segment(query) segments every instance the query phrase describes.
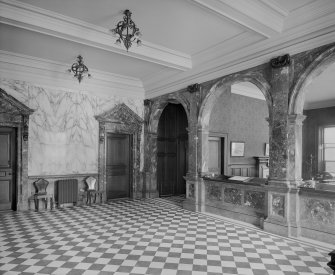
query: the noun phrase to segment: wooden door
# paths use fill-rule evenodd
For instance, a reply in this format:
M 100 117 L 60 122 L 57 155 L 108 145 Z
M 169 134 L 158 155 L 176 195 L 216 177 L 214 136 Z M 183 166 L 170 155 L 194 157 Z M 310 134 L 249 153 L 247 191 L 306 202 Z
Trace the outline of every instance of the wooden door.
M 16 144 L 15 139 L 16 133 L 15 128 L 10 128 L 0 127 L 0 210 L 7 210 L 11 209 L 15 210 L 16 203 L 15 176 L 15 169 L 16 163 L 15 152 Z
M 130 151 L 131 142 L 130 135 L 124 134 L 108 134 L 107 137 L 106 164 L 106 179 L 107 199 L 122 198 L 131 196 L 130 195 L 131 165 L 130 164 L 131 156 L 130 158 L 131 150 Z
M 221 138 L 219 137 L 209 137 L 208 142 L 209 140 L 209 160 L 208 169 L 210 173 L 219 174 L 221 174 Z
M 184 177 L 186 175 L 187 165 L 187 158 L 188 136 L 186 129 L 187 123 L 186 113 L 181 105 L 172 104 L 168 104 L 162 114 L 159 123 L 157 146 L 157 179 L 160 196 L 168 196 L 185 194 L 186 188 Z

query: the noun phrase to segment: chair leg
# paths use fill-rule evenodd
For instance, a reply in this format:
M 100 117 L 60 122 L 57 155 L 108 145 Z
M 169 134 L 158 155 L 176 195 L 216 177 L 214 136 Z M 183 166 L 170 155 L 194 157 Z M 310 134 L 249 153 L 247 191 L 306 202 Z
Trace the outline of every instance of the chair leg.
M 34 198 L 35 209 L 36 213 L 39 209 L 39 200 L 36 198 Z

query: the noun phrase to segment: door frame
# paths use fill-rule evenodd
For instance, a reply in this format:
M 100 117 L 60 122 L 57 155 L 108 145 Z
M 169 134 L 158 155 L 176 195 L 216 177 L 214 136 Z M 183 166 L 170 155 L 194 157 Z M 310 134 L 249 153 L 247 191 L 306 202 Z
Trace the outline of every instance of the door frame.
M 107 188 L 106 171 L 106 156 L 107 148 L 106 135 L 110 133 L 113 134 L 126 134 L 130 135 L 130 150 L 131 154 L 130 165 L 130 198 L 140 198 L 142 195 L 140 165 L 141 159 L 140 148 L 143 119 L 140 117 L 125 104 L 123 103 L 117 105 L 113 108 L 95 117 L 99 123 L 99 141 L 98 164 L 98 189 L 103 191 L 103 199 L 105 202 L 107 198 L 106 193 Z
M 11 195 L 11 210 L 17 211 L 17 198 L 18 198 L 16 174 L 17 168 L 17 149 L 16 151 L 17 143 L 17 128 L 15 127 L 10 127 L 0 126 L 0 133 L 2 132 L 1 129 L 11 129 L 10 150 L 11 148 L 10 154 L 12 159 L 13 158 L 11 165 L 13 165 L 12 170 L 12 172 L 11 192 L 10 197 Z
M 29 126 L 29 116 L 35 111 L 23 104 L 0 88 L 0 107 L 6 111 L 0 115 L 0 127 L 16 128 L 16 170 L 14 178 L 15 182 L 13 187 L 15 190 L 15 205 L 11 206 L 13 210 L 28 210 L 28 198 L 31 192 L 31 188 L 28 181 L 28 148 Z

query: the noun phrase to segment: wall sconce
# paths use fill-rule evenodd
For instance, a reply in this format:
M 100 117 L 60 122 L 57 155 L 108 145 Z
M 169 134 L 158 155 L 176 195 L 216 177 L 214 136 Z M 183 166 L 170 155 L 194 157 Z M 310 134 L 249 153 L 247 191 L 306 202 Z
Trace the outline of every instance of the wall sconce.
M 84 76 L 87 75 L 88 79 L 89 77 L 90 79 L 91 75 L 88 71 L 88 69 L 86 65 L 85 65 L 83 61 L 83 57 L 80 55 L 78 55 L 77 60 L 77 62 L 73 63 L 70 69 L 68 69 L 68 72 L 73 72 L 75 77 L 78 79 L 79 83 L 80 83 Z

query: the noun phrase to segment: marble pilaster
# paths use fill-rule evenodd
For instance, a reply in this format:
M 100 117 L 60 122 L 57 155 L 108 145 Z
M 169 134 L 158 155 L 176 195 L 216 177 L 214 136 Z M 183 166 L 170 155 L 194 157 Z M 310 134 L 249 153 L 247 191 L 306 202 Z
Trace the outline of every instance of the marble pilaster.
M 302 181 L 301 177 L 302 173 L 302 127 L 305 116 L 303 115 L 290 115 L 288 118 L 288 147 L 289 152 L 288 175 L 290 182 L 290 186 L 295 187 L 299 186 Z
M 283 57 L 279 57 L 271 60 L 272 67 L 271 84 L 271 93 L 273 102 L 272 111 L 269 118 L 270 126 L 270 136 L 269 140 L 270 146 L 269 169 L 269 185 L 273 184 L 277 186 L 280 185 L 287 186 L 288 184 L 287 180 L 288 170 L 288 128 L 287 121 L 288 101 L 290 82 L 290 67 L 289 56 L 286 62 L 280 62 Z

